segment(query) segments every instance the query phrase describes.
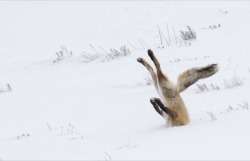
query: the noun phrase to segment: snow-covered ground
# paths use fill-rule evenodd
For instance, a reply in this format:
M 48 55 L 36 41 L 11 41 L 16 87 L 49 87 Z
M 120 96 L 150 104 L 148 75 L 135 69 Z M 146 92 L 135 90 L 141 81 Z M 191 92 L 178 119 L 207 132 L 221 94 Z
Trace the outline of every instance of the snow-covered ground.
M 250 91 L 250 2 L 244 1 L 135 1 L 104 1 L 43 1 L 0 1 L 0 8 L 0 114 L 0 160 L 59 160 L 64 159 L 73 160 L 122 160 L 137 159 L 150 160 L 154 159 L 163 160 L 182 160 L 221 159 L 232 160 L 241 159 L 249 160 L 250 138 L 250 110 L 248 106 Z M 157 93 L 152 85 L 147 85 L 148 71 L 135 60 L 141 56 L 153 64 L 147 55 L 147 48 L 152 49 L 160 61 L 163 70 L 174 82 L 180 73 L 192 67 L 199 66 L 204 66 L 211 63 L 218 63 L 220 69 L 218 73 L 209 78 L 199 81 L 181 94 L 189 111 L 191 121 L 189 125 L 178 127 L 169 127 L 164 120 L 155 111 L 149 101 L 151 97 L 158 97 Z M 111 49 L 118 49 L 124 45 L 131 51 L 130 55 L 107 61 L 104 55 Z M 187 30 L 186 25 L 191 26 L 197 34 L 197 39 L 184 44 L 180 37 L 180 30 Z M 53 62 L 57 57 L 55 53 L 61 50 L 61 45 L 65 46 L 73 55 L 55 63 Z M 96 56 L 98 52 L 100 57 L 86 64 L 81 54 Z M 157 25 L 163 35 L 171 43 L 168 47 L 164 38 L 161 44 Z M 198 86 L 205 85 L 209 90 L 201 91 Z M 227 86 L 229 82 L 238 85 L 233 88 Z

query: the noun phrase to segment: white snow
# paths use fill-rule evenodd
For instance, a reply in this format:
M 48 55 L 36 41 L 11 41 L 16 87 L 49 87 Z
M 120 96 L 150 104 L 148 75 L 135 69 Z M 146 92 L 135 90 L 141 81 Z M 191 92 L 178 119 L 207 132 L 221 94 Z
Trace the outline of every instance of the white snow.
M 0 160 L 119 160 L 207 160 L 211 159 L 222 160 L 249 160 L 250 137 L 250 110 L 246 103 L 250 102 L 250 66 L 249 61 L 250 43 L 250 2 L 244 1 L 115 1 L 16 1 L 0 1 L 0 92 Z M 144 78 L 149 76 L 148 71 L 135 60 L 141 56 L 153 65 L 147 54 L 147 48 L 151 48 L 159 59 L 163 70 L 171 80 L 176 81 L 178 74 L 190 68 L 218 62 L 220 69 L 218 73 L 209 78 L 199 81 L 181 94 L 190 114 L 191 120 L 189 125 L 178 127 L 169 127 L 162 117 L 157 114 L 149 101 L 151 97 L 159 97 L 153 85 L 147 86 Z M 174 42 L 172 25 L 175 29 L 176 37 L 180 35 L 180 30 L 187 30 L 185 25 L 191 26 L 197 34 L 197 39 L 190 41 L 191 46 Z M 105 57 L 105 52 L 100 47 L 107 51 L 114 48 L 118 49 L 124 45 L 131 50 L 131 54 L 114 60 L 101 62 Z M 63 45 L 69 50 L 73 52 L 72 56 L 56 63 L 52 62 L 57 58 L 55 54 L 61 49 L 59 45 Z M 82 52 L 92 55 L 97 54 L 89 45 L 90 43 L 102 57 L 92 62 L 86 63 L 82 62 Z M 167 46 L 163 38 L 164 49 L 161 46 L 157 25 L 168 40 L 168 24 L 171 38 L 171 45 Z M 234 76 L 244 84 L 233 88 L 225 88 L 225 81 L 230 81 Z M 209 90 L 201 92 L 197 85 L 206 84 Z M 208 29 L 209 25 L 222 25 L 215 29 Z M 213 89 L 210 85 L 219 86 L 218 90 Z M 12 90 L 8 91 L 7 84 L 10 84 Z M 139 40 L 146 43 L 143 48 Z

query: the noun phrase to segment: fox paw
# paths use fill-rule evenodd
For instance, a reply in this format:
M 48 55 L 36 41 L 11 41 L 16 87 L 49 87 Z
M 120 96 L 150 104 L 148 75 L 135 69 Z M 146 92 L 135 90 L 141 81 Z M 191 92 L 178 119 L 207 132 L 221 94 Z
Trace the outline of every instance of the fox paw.
M 150 99 L 151 104 L 152 103 L 156 103 L 155 102 L 157 98 L 154 97 Z
M 138 62 L 143 64 L 144 63 L 144 59 L 142 58 L 137 58 L 137 60 Z
M 153 51 L 150 49 L 148 49 L 148 54 L 151 59 L 155 58 L 154 57 Z

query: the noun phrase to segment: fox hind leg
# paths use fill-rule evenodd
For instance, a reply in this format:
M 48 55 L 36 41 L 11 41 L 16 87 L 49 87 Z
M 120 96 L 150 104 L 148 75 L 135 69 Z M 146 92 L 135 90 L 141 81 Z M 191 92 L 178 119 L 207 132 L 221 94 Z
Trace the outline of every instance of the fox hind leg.
M 148 54 L 151 59 L 154 63 L 157 70 L 157 76 L 160 84 L 161 81 L 168 81 L 168 79 L 163 73 L 160 67 L 160 64 L 158 60 L 154 55 L 153 51 L 150 49 L 148 50 Z
M 161 69 L 160 64 L 158 60 L 155 56 L 152 50 L 149 49 L 148 52 L 148 54 L 151 59 L 154 63 L 157 70 L 157 77 L 159 86 L 161 90 L 162 94 L 170 98 L 171 98 L 175 97 L 177 93 L 174 86 L 173 86 L 171 82 L 166 75 L 164 75 Z
M 155 73 L 153 68 L 151 67 L 149 63 L 142 58 L 138 58 L 137 61 L 146 67 L 148 71 L 149 71 L 153 81 L 155 87 L 158 93 L 159 93 L 158 82 L 156 73 Z

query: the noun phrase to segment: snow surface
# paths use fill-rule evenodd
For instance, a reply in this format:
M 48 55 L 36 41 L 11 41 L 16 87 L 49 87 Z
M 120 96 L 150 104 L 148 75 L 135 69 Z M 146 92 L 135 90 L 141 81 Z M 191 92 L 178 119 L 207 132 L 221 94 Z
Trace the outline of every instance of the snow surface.
M 75 160 L 143 160 L 202 160 L 207 159 L 250 160 L 250 110 L 243 104 L 249 102 L 250 86 L 250 32 L 250 2 L 244 1 L 133 1 L 104 1 L 43 1 L 0 1 L 0 78 L 1 90 L 6 92 L 0 93 L 0 160 L 60 160 L 64 159 Z M 199 66 L 204 66 L 211 63 L 219 63 L 220 69 L 217 74 L 209 78 L 199 81 L 181 94 L 190 113 L 191 121 L 189 125 L 178 127 L 169 127 L 164 120 L 155 111 L 149 101 L 151 97 L 158 97 L 157 92 L 152 85 L 148 86 L 144 78 L 149 75 L 146 69 L 136 61 L 136 57 L 142 57 L 152 63 L 147 55 L 146 48 L 151 48 L 159 59 L 164 72 L 174 81 L 180 73 L 192 67 Z M 90 43 L 101 55 L 105 54 L 101 47 L 107 51 L 112 48 L 118 49 L 124 45 L 131 50 L 131 55 L 103 62 L 99 59 L 89 63 L 84 63 L 80 54 L 84 52 L 94 56 L 96 52 L 89 45 Z M 192 46 L 176 43 L 173 34 L 172 25 L 178 38 L 181 30 L 186 30 L 186 25 L 191 26 L 197 34 L 197 39 L 190 42 Z M 56 57 L 55 53 L 60 50 L 60 45 L 64 45 L 69 50 L 73 51 L 73 56 L 53 64 Z M 171 38 L 171 45 L 167 46 L 163 39 L 164 48 L 161 48 L 157 25 L 168 39 L 168 24 Z M 244 84 L 233 88 L 225 88 L 225 81 L 229 81 L 234 77 Z M 201 92 L 197 85 L 206 84 L 209 90 Z M 209 29 L 209 25 L 218 25 L 219 23 L 221 28 Z M 147 45 L 142 46 L 138 39 L 144 41 Z M 218 86 L 219 90 L 213 89 L 210 84 Z M 6 89 L 9 82 L 12 92 Z M 133 44 L 134 48 L 129 43 Z

